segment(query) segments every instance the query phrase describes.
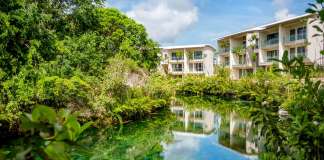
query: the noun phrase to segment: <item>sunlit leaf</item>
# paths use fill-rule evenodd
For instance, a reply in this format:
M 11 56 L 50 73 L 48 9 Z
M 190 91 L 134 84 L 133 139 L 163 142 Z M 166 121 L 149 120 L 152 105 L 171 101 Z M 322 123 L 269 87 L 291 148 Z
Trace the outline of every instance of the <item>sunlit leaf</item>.
M 46 146 L 44 150 L 48 157 L 53 160 L 68 160 L 69 158 L 66 152 L 67 147 L 69 147 L 63 142 L 55 141 L 51 143 L 47 146 Z

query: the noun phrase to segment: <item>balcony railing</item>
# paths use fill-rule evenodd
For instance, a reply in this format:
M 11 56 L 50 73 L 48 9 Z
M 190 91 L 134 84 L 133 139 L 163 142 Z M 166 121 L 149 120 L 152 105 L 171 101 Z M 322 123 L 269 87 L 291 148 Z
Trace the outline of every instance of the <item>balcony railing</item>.
M 172 56 L 171 59 L 172 60 L 176 61 L 183 60 L 184 60 L 184 57 L 183 56 L 181 57 Z
M 244 65 L 248 63 L 247 62 L 246 60 L 239 60 L 238 64 L 240 65 Z
M 184 71 L 183 68 L 172 68 L 172 72 L 176 73 L 180 73 Z
M 193 60 L 202 60 L 203 59 L 203 55 L 194 55 L 193 58 Z
M 221 48 L 219 49 L 220 53 L 228 53 L 230 50 L 229 46 L 228 48 Z
M 189 60 L 203 60 L 204 58 L 203 54 L 195 54 L 188 56 Z
M 286 37 L 285 37 L 284 41 L 286 44 L 297 43 L 302 43 L 306 42 L 307 37 L 305 36 L 307 35 L 301 34 L 297 35 L 290 35 Z
M 279 59 L 279 56 L 273 56 L 271 57 L 267 57 L 266 62 L 274 62 L 273 59 Z
M 204 73 L 204 70 L 189 70 L 189 73 L 196 73 L 196 74 L 200 73 Z
M 277 45 L 278 45 L 279 41 L 279 39 L 278 38 L 274 38 L 272 39 L 266 40 L 263 42 L 263 46 L 266 47 Z

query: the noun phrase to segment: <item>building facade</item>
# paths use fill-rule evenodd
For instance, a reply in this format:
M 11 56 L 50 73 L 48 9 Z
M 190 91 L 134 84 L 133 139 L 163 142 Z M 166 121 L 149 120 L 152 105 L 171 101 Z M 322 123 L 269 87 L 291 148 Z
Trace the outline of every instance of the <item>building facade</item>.
M 311 23 L 314 19 L 313 15 L 307 14 L 301 16 L 291 18 L 260 26 L 222 37 L 217 40 L 219 51 L 217 58 L 217 64 L 230 69 L 231 77 L 233 79 L 239 79 L 239 78 L 255 71 L 259 68 L 268 68 L 274 64 L 272 60 L 273 58 L 280 59 L 282 58 L 284 51 L 288 51 L 289 58 L 292 58 L 300 56 L 304 57 L 304 62 L 307 64 L 324 65 L 324 57 L 320 53 L 323 48 L 323 38 L 320 36 L 314 37 L 318 30 L 312 26 L 318 24 L 317 20 Z M 279 63 L 277 67 L 282 68 L 282 67 Z
M 193 45 L 179 46 L 161 47 L 161 59 L 162 57 L 161 66 L 161 70 L 166 73 L 174 76 L 195 75 L 200 75 L 211 76 L 214 72 L 213 61 L 215 50 L 211 45 L 205 44 L 199 45 Z

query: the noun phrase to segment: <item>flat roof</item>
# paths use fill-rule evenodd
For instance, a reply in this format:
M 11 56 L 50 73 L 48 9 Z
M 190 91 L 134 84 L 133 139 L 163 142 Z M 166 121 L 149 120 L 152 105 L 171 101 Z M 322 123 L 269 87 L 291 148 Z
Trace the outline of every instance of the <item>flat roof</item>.
M 183 49 L 194 48 L 198 48 L 209 47 L 213 49 L 214 51 L 215 49 L 212 45 L 208 44 L 196 44 L 194 45 L 185 45 L 173 46 L 169 46 L 161 47 L 159 48 L 167 50 L 174 49 Z
M 273 26 L 276 25 L 287 22 L 292 21 L 303 18 L 310 16 L 312 15 L 308 13 L 303 15 L 302 15 L 289 18 L 277 21 L 263 25 L 251 28 L 238 32 L 230 34 L 217 38 L 217 40 L 221 40 L 226 38 L 229 37 L 241 34 L 250 32 L 263 30 Z

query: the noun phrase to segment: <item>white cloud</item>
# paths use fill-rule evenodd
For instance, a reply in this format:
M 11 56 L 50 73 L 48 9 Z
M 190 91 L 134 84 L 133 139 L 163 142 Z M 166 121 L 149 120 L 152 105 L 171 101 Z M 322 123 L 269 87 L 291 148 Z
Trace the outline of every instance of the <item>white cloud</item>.
M 160 1 L 154 0 L 146 0 L 139 3 L 132 7 L 132 9 L 126 13 L 127 15 L 141 23 L 145 26 L 151 38 L 163 43 L 170 43 L 174 41 L 179 35 L 179 34 L 198 21 L 198 8 L 193 4 L 192 0 L 164 0 Z
M 273 3 L 277 9 L 276 10 L 275 15 L 275 19 L 277 20 L 281 20 L 287 18 L 289 18 L 295 16 L 294 14 L 291 14 L 288 8 L 288 7 L 292 2 L 294 0 L 273 0 Z
M 280 20 L 288 18 L 296 16 L 295 15 L 288 12 L 290 11 L 286 8 L 283 9 L 281 9 L 276 12 L 275 15 L 276 20 Z

